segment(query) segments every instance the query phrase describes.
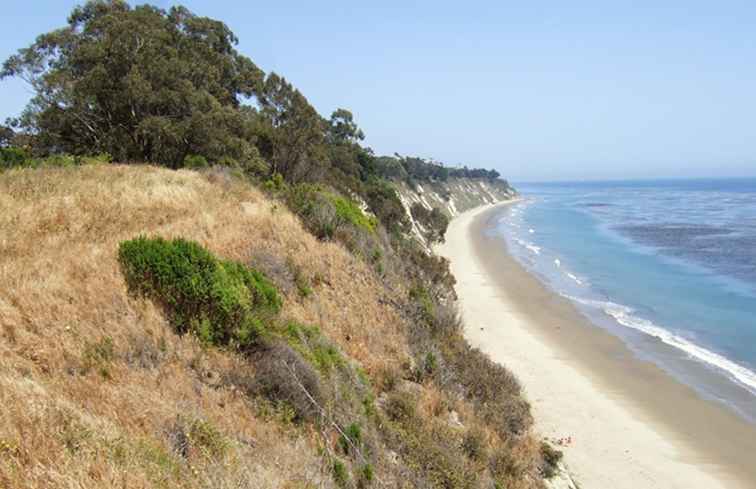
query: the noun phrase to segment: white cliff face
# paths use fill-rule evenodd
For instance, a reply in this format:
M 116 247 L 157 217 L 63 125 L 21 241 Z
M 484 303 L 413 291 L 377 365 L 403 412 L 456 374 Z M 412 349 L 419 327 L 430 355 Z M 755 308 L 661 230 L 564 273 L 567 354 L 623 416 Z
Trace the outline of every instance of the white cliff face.
M 487 205 L 510 199 L 516 195 L 516 191 L 503 180 L 492 180 L 457 178 L 451 178 L 444 182 L 425 182 L 416 185 L 414 189 L 410 188 L 405 182 L 396 182 L 396 186 L 400 199 L 411 222 L 412 228 L 411 232 L 430 252 L 430 248 L 425 237 L 425 230 L 422 225 L 414 220 L 410 210 L 413 204 L 418 203 L 428 210 L 439 208 L 451 219 L 468 210 L 483 205 Z

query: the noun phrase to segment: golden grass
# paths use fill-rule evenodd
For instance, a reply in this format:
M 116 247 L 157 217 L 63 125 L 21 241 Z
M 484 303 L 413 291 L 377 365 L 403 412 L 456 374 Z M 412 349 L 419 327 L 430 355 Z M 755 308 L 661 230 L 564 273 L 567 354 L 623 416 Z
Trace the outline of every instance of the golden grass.
M 264 252 L 287 257 L 319 280 L 313 296 L 302 299 L 295 295 L 286 298 L 283 316 L 317 326 L 369 372 L 378 372 L 409 359 L 403 323 L 392 308 L 378 302 L 385 290 L 366 266 L 339 245 L 319 242 L 304 230 L 295 217 L 250 186 L 220 173 L 203 174 L 150 167 L 110 165 L 60 169 L 14 170 L 0 174 L 0 454 L 0 488 L 101 487 L 329 487 L 330 477 L 317 450 L 316 436 L 257 416 L 244 395 L 219 385 L 217 379 L 241 360 L 227 353 L 203 349 L 190 337 L 177 337 L 152 303 L 129 297 L 116 260 L 118 242 L 141 234 L 194 239 L 221 257 L 246 262 Z M 194 450 L 185 458 L 175 456 L 170 430 L 178 418 L 208 424 L 223 438 L 223 452 Z M 112 356 L 91 353 L 112 340 Z M 140 362 L 150 347 L 160 360 Z

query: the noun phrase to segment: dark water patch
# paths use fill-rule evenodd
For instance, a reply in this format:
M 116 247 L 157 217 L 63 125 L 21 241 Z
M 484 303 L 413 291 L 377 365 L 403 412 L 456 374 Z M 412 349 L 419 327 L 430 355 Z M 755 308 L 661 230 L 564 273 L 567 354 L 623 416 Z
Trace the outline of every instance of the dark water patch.
M 730 235 L 737 232 L 733 229 L 722 227 L 706 225 L 678 224 L 634 224 L 630 225 L 617 226 L 614 229 L 643 244 L 658 247 L 669 247 L 674 248 L 692 245 L 694 240 L 701 238 L 706 238 Z
M 586 203 L 582 204 L 583 207 L 592 208 L 598 208 L 613 207 L 614 205 L 609 203 L 597 202 L 588 202 L 590 203 Z

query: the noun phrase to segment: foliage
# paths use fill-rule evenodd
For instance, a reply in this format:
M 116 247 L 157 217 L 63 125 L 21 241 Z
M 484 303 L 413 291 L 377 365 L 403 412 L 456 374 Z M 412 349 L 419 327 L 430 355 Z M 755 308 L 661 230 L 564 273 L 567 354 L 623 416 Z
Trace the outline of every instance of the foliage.
M 384 178 L 406 181 L 413 189 L 417 182 L 446 181 L 451 177 L 456 178 L 461 178 L 495 180 L 501 176 L 496 170 L 488 170 L 476 168 L 471 169 L 466 166 L 459 168 L 451 168 L 438 161 L 429 160 L 419 157 L 401 156 L 397 154 L 392 157 L 386 156 L 377 158 L 375 164 L 376 174 Z
M 196 16 L 183 7 L 174 7 L 167 11 L 148 5 L 133 7 L 123 0 L 95 0 L 74 9 L 66 26 L 39 36 L 34 43 L 5 60 L 0 77 L 18 76 L 28 82 L 36 93 L 19 120 L 21 129 L 37 134 L 36 143 L 45 152 L 67 152 L 75 155 L 108 152 L 118 161 L 149 161 L 178 168 L 189 154 L 197 154 L 215 162 L 227 156 L 252 167 L 259 164 L 250 112 L 239 109 L 241 99 L 255 95 L 259 91 L 263 75 L 253 62 L 233 49 L 238 40 L 224 23 L 208 18 Z
M 475 427 L 468 430 L 463 437 L 462 448 L 466 455 L 473 460 L 480 461 L 485 458 L 486 443 L 485 440 L 485 433 L 480 429 Z
M 255 361 L 256 370 L 253 383 L 250 387 L 251 393 L 265 396 L 272 401 L 290 406 L 294 411 L 296 421 L 314 420 L 321 414 L 316 403 L 322 404 L 324 397 L 323 388 L 318 374 L 297 351 L 290 346 L 282 342 L 273 342 L 257 354 Z
M 23 166 L 31 158 L 27 151 L 17 147 L 0 147 L 0 170 L 15 167 Z
M 390 232 L 403 233 L 409 231 L 410 227 L 409 219 L 396 191 L 392 185 L 387 181 L 379 179 L 372 179 L 365 184 L 364 197 L 370 208 L 386 229 Z
M 4 125 L 0 124 L 0 149 L 12 145 L 15 133 L 12 128 Z
M 338 349 L 324 338 L 318 327 L 301 325 L 295 322 L 289 322 L 283 327 L 282 335 L 289 345 L 301 355 L 305 359 L 321 371 L 321 372 L 326 373 L 337 367 L 344 365 L 345 361 Z
M 333 476 L 334 480 L 339 487 L 346 487 L 349 481 L 349 477 L 347 469 L 344 463 L 337 459 L 333 461 L 332 468 Z
M 102 377 L 107 379 L 111 377 L 109 365 L 114 358 L 115 352 L 112 337 L 106 336 L 95 342 L 86 344 L 82 355 L 83 369 L 85 373 L 91 370 L 96 370 Z
M 305 180 L 315 180 L 322 175 L 327 164 L 327 157 L 325 147 L 325 123 L 304 96 L 285 79 L 275 73 L 270 73 L 265 80 L 262 91 L 259 95 L 259 101 L 262 108 L 263 126 L 260 132 L 262 140 L 261 145 L 262 154 L 270 161 L 273 171 L 281 174 L 289 182 L 296 183 Z
M 543 462 L 541 466 L 541 472 L 544 477 L 548 479 L 554 477 L 558 470 L 558 465 L 563 457 L 563 453 L 560 451 L 554 448 L 547 442 L 543 441 L 541 444 L 541 455 Z
M 425 228 L 427 240 L 432 243 L 444 241 L 444 237 L 449 224 L 449 218 L 439 208 L 435 207 L 429 210 L 419 202 L 414 202 L 410 209 L 413 218 Z
M 312 233 L 321 239 L 332 239 L 339 229 L 345 226 L 350 226 L 362 231 L 372 233 L 376 227 L 375 219 L 367 215 L 352 201 L 320 186 L 311 184 L 302 183 L 291 187 L 286 196 L 289 207 L 302 218 L 304 223 Z
M 176 330 L 180 332 L 192 331 L 206 343 L 218 345 L 233 345 L 242 348 L 253 344 L 264 331 L 264 322 L 278 312 L 281 306 L 281 300 L 272 284 L 260 272 L 235 262 L 219 260 L 197 243 L 180 239 L 169 241 L 159 238 L 140 237 L 120 244 L 119 259 L 124 276 L 131 291 L 154 300 L 163 307 Z
M 183 165 L 185 168 L 194 169 L 199 169 L 207 167 L 208 163 L 206 158 L 200 155 L 188 155 L 184 158 Z

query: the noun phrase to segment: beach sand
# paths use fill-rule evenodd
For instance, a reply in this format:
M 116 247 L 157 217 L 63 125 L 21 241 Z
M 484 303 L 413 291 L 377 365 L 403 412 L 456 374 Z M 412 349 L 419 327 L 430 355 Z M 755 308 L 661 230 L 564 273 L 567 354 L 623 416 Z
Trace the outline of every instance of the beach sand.
M 451 221 L 445 243 L 437 248 L 440 254 L 450 259 L 465 325 L 465 334 L 470 342 L 510 369 L 518 376 L 533 410 L 536 431 L 548 439 L 571 438 L 571 444 L 560 448 L 564 453 L 564 463 L 583 489 L 734 489 L 756 488 L 756 428 L 719 404 L 702 399 L 690 388 L 678 382 L 653 364 L 637 359 L 619 339 L 592 324 L 568 301 L 552 292 L 508 255 L 504 239 L 484 235 L 490 221 L 501 211 L 501 204 L 470 210 Z

